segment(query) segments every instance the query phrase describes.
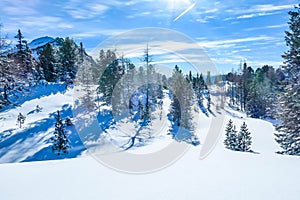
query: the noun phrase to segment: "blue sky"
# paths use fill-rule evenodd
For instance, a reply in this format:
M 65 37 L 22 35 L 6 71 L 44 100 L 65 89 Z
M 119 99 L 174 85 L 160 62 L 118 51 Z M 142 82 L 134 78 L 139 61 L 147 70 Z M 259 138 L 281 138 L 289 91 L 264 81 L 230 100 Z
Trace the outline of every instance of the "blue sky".
M 64 37 L 70 36 L 77 42 L 82 41 L 87 51 L 92 51 L 98 44 L 111 37 L 132 29 L 147 27 L 159 27 L 179 31 L 192 39 L 202 47 L 221 72 L 227 72 L 234 68 L 238 68 L 241 61 L 246 60 L 249 65 L 255 68 L 267 64 L 277 67 L 282 63 L 281 55 L 287 49 L 284 40 L 284 31 L 288 29 L 287 22 L 289 18 L 287 12 L 293 8 L 298 2 L 297 0 L 284 0 L 280 1 L 262 0 L 229 0 L 225 1 L 199 0 L 131 0 L 127 1 L 115 0 L 88 0 L 84 1 L 78 0 L 68 0 L 64 1 L 56 0 L 49 1 L 41 0 L 0 0 L 0 21 L 3 26 L 1 31 L 7 33 L 11 40 L 20 28 L 28 42 L 40 36 Z M 172 56 L 164 57 L 172 63 Z

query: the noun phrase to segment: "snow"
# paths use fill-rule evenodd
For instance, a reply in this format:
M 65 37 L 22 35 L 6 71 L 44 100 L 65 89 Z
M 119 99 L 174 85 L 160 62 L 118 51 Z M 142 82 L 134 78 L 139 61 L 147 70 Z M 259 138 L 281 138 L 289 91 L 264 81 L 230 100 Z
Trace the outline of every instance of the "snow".
M 246 119 L 246 122 L 253 135 L 253 149 L 260 154 L 235 152 L 225 149 L 222 143 L 224 138 L 219 140 L 215 150 L 205 160 L 199 160 L 199 153 L 200 147 L 191 147 L 187 153 L 179 160 L 169 167 L 155 173 L 135 175 L 117 172 L 102 165 L 89 156 L 81 158 L 58 161 L 54 161 L 14 164 L 0 164 L 0 190 L 1 198 L 6 200 L 15 199 L 70 199 L 74 200 L 89 199 L 199 199 L 222 200 L 226 199 L 237 200 L 249 200 L 280 199 L 299 200 L 299 194 L 300 174 L 296 173 L 300 162 L 300 157 L 284 156 L 273 153 L 278 148 L 273 141 L 273 128 L 270 123 L 260 120 Z M 239 118 L 233 118 L 234 123 L 241 124 L 243 120 Z
M 225 107 L 225 118 L 221 134 L 212 152 L 205 158 L 200 156 L 201 151 L 205 144 L 206 135 L 212 122 L 213 116 L 208 117 L 200 111 L 194 113 L 194 124 L 199 123 L 195 131 L 201 143 L 197 146 L 191 146 L 183 156 L 171 165 L 158 171 L 138 175 L 116 171 L 98 162 L 83 148 L 75 134 L 77 133 L 74 126 L 68 129 L 74 147 L 70 157 L 78 157 L 71 159 L 15 163 L 24 161 L 58 159 L 49 150 L 48 140 L 54 128 L 54 115 L 57 110 L 61 110 L 64 117 L 73 114 L 71 113 L 73 89 L 66 90 L 59 84 L 38 87 L 29 91 L 27 96 L 20 96 L 13 102 L 19 106 L 0 111 L 0 162 L 5 164 L 0 164 L 0 199 L 9 200 L 40 200 L 65 199 L 69 200 L 96 199 L 171 199 L 250 200 L 263 200 L 267 199 L 278 200 L 286 199 L 291 200 L 299 200 L 300 175 L 298 171 L 300 164 L 300 157 L 294 156 L 281 155 L 274 153 L 280 149 L 274 138 L 274 127 L 270 121 L 249 118 L 242 112 L 236 111 L 229 107 Z M 252 149 L 255 153 L 237 152 L 225 149 L 223 142 L 225 137 L 225 126 L 231 118 L 239 131 L 241 123 L 246 122 L 252 137 Z M 134 154 L 145 154 L 160 150 L 172 140 L 169 135 L 158 134 L 147 145 L 134 147 L 127 152 Z M 20 112 L 27 116 L 23 128 L 18 128 L 16 121 L 17 116 Z M 161 134 L 171 127 L 167 122 L 162 126 L 157 117 L 153 127 L 161 125 Z M 108 130 L 118 145 L 122 142 L 117 137 L 118 131 L 112 128 Z M 170 99 L 164 98 L 164 111 L 170 103 Z M 120 120 L 115 126 L 121 126 L 130 122 Z M 43 108 L 40 112 L 35 111 L 36 104 Z M 132 124 L 127 124 L 126 128 L 136 130 Z M 53 92 L 48 92 L 50 87 Z M 90 139 L 90 143 L 96 142 Z M 47 154 L 47 158 L 42 157 Z
M 4 163 L 28 161 L 41 160 L 58 159 L 60 158 L 52 154 L 50 146 L 49 140 L 53 135 L 55 121 L 54 116 L 57 110 L 62 111 L 62 116 L 64 117 L 72 115 L 71 108 L 73 98 L 73 94 L 72 90 L 66 90 L 64 84 L 50 84 L 48 85 L 43 85 L 33 86 L 11 98 L 15 107 L 0 112 L 0 163 Z M 74 144 L 74 148 L 67 157 L 76 157 L 79 153 L 85 149 L 80 140 L 74 128 L 68 128 L 69 136 Z M 17 123 L 17 117 L 21 112 L 26 118 L 24 123 L 20 129 Z M 36 109 L 37 105 L 42 109 L 38 111 Z

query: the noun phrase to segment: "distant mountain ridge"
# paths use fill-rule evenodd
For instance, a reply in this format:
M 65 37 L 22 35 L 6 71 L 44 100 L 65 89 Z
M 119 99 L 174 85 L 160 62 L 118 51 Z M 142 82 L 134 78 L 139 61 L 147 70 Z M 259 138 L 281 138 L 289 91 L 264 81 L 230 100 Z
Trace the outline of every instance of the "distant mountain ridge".
M 54 38 L 47 36 L 43 36 L 45 37 L 41 37 L 33 40 L 28 44 L 28 47 L 32 50 L 39 50 L 39 49 L 44 47 L 46 44 L 50 43 L 54 46 L 60 46 L 63 40 L 63 38 L 58 38 L 60 37 Z

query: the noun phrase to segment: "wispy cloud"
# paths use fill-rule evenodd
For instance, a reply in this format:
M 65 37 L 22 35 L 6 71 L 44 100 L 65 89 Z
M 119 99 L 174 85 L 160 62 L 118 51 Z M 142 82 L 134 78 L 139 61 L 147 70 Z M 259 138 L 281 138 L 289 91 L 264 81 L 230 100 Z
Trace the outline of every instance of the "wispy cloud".
M 226 12 L 239 15 L 241 14 L 254 13 L 272 12 L 277 11 L 285 10 L 294 8 L 295 5 L 293 4 L 280 5 L 268 4 L 259 4 L 261 5 L 256 5 L 246 8 L 239 7 L 234 9 L 227 9 Z
M 150 11 L 146 11 L 142 12 L 137 12 L 133 14 L 127 16 L 125 17 L 130 18 L 143 17 L 148 16 L 152 14 Z
M 126 31 L 125 29 L 99 29 L 101 30 L 96 30 L 83 32 L 77 33 L 72 34 L 71 36 L 79 39 L 85 38 L 89 38 L 94 37 L 101 35 L 108 36 L 114 36 L 122 33 Z
M 94 17 L 103 15 L 109 8 L 107 5 L 99 3 L 91 2 L 90 3 L 88 2 L 84 4 L 81 3 L 83 2 L 76 0 L 72 0 L 68 2 L 65 7 L 66 12 L 73 18 L 76 19 L 89 19 Z
M 260 13 L 256 13 L 241 15 L 235 18 L 240 19 L 246 19 L 255 17 L 266 16 L 276 14 L 278 14 L 278 12 L 264 12 Z
M 248 42 L 261 41 L 271 41 L 275 39 L 273 37 L 265 36 L 258 36 L 256 37 L 239 38 L 237 39 L 222 40 L 214 41 L 202 41 L 198 42 L 199 45 L 203 47 L 212 49 L 217 48 L 227 48 L 232 47 L 237 45 L 235 44 Z
M 36 7 L 39 3 L 38 1 L 34 0 L 22 1 L 24 0 L 18 0 L 12 1 L 2 0 L 1 3 L 0 9 L 8 15 L 15 16 L 25 16 L 37 14 L 38 12 L 36 8 Z
M 261 5 L 256 5 L 249 9 L 248 12 L 269 12 L 283 10 L 294 8 L 295 5 L 293 4 L 281 5 L 267 4 L 263 4 Z
M 272 29 L 283 28 L 289 26 L 286 24 L 279 24 L 275 25 L 271 25 L 262 27 L 255 27 L 244 29 L 247 31 L 252 31 L 266 29 Z
M 47 30 L 60 28 L 69 29 L 73 28 L 73 25 L 69 23 L 66 22 L 63 18 L 50 16 L 26 16 L 22 18 L 22 20 L 16 17 L 8 18 L 12 21 L 15 22 L 11 27 L 9 26 L 6 28 L 14 30 L 18 29 L 15 27 L 20 27 L 29 30 L 33 28 L 34 26 L 35 30 Z
M 290 9 L 294 7 L 296 5 L 292 4 L 281 5 L 267 4 L 263 4 L 259 5 L 255 5 L 248 8 L 243 8 L 241 7 L 233 9 L 227 9 L 226 12 L 236 16 L 231 16 L 224 19 L 224 21 L 232 20 L 237 19 L 247 19 L 255 17 L 267 16 L 270 15 L 279 14 L 281 11 Z
M 204 16 L 206 17 L 196 19 L 197 22 L 204 23 L 208 23 L 209 21 L 209 19 L 213 19 L 217 17 L 215 16 Z
M 205 13 L 207 14 L 210 13 L 215 13 L 219 12 L 219 9 L 217 8 L 212 8 L 214 9 L 205 10 L 204 14 Z

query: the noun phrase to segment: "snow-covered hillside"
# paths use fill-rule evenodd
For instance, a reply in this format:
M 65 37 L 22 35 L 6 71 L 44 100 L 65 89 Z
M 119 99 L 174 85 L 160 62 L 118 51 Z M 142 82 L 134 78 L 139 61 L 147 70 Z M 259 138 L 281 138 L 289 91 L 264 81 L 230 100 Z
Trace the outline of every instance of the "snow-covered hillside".
M 74 200 L 89 199 L 199 199 L 222 200 L 226 199 L 237 200 L 259 200 L 272 199 L 279 200 L 284 199 L 299 200 L 299 192 L 300 176 L 297 170 L 300 163 L 300 158 L 293 156 L 283 156 L 275 153 L 278 147 L 273 138 L 273 127 L 271 123 L 261 120 L 246 118 L 237 112 L 227 109 L 227 121 L 230 117 L 237 126 L 245 120 L 253 136 L 253 150 L 257 153 L 244 153 L 227 150 L 223 146 L 224 132 L 213 152 L 203 160 L 198 159 L 201 146 L 191 147 L 183 157 L 171 166 L 155 173 L 139 175 L 133 175 L 117 172 L 102 165 L 89 156 L 82 158 L 58 161 L 50 161 L 15 164 L 0 164 L 0 189 L 1 199 L 9 200 L 22 199 L 26 200 L 43 199 L 70 199 Z
M 87 153 L 74 127 L 68 127 L 67 131 L 70 138 L 72 147 L 66 157 L 74 159 L 54 160 L 62 158 L 51 152 L 49 139 L 53 134 L 55 121 L 54 116 L 57 110 L 61 111 L 63 117 L 72 116 L 73 89 L 66 89 L 64 84 L 50 84 L 33 86 L 26 91 L 16 94 L 14 101 L 14 107 L 9 107 L 0 112 L 0 163 L 0 199 L 9 200 L 23 199 L 30 200 L 65 199 L 69 200 L 96 199 L 171 199 L 250 200 L 280 199 L 298 200 L 300 179 L 297 170 L 300 163 L 300 158 L 296 156 L 279 155 L 275 153 L 280 148 L 274 140 L 274 127 L 270 122 L 257 119 L 247 118 L 245 114 L 235 111 L 228 107 L 225 110 L 225 120 L 216 146 L 208 157 L 202 160 L 199 157 L 208 132 L 213 115 L 207 116 L 200 112 L 198 118 L 199 126 L 196 130 L 196 134 L 199 138 L 201 144 L 197 146 L 191 146 L 184 156 L 170 166 L 154 173 L 135 175 L 118 172 L 103 165 Z M 237 127 L 246 122 L 252 137 L 252 147 L 253 153 L 234 152 L 225 148 L 223 143 L 225 135 L 225 125 L 230 118 Z M 135 154 L 151 153 L 163 148 L 173 140 L 170 135 L 159 134 L 143 145 L 129 149 L 128 152 Z M 120 146 L 124 145 L 128 139 L 125 138 L 124 143 L 119 139 L 118 126 L 123 126 L 136 128 L 125 119 L 118 122 L 108 130 L 112 142 Z M 162 132 L 167 132 L 170 126 L 168 122 L 160 124 L 158 120 L 153 122 L 153 129 L 156 125 L 161 127 Z M 26 116 L 25 122 L 21 128 L 15 123 L 19 112 Z M 166 111 L 170 102 L 165 91 L 164 105 Z M 22 161 L 50 160 L 52 161 L 28 162 Z M 166 113 L 162 113 L 162 117 L 166 118 Z M 43 109 L 37 110 L 37 105 Z
M 75 127 L 67 127 L 67 133 L 72 144 L 72 148 L 67 155 L 63 157 L 52 153 L 50 139 L 53 135 L 55 120 L 54 116 L 55 116 L 57 110 L 60 110 L 63 118 L 72 116 L 72 90 L 70 89 L 66 90 L 65 84 L 50 84 L 46 85 L 32 86 L 21 92 L 17 92 L 10 99 L 15 106 L 13 107 L 8 107 L 0 113 L 0 163 L 19 162 L 28 161 L 45 160 L 60 159 L 65 157 L 70 158 L 76 157 L 85 149 L 76 131 Z M 17 123 L 18 114 L 20 113 L 26 117 L 25 121 L 21 128 Z M 38 105 L 40 109 L 36 109 Z

